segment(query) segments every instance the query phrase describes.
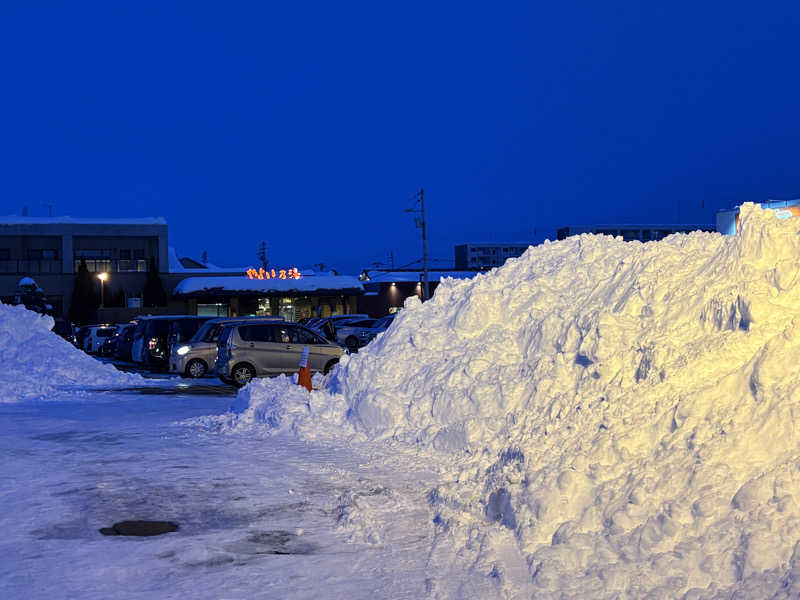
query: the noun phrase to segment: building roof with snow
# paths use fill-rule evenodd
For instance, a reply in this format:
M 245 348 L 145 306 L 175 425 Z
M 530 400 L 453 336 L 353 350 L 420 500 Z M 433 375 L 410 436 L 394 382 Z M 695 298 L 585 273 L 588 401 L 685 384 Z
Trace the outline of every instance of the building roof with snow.
M 239 274 L 244 275 L 249 267 L 220 267 L 211 263 L 201 263 L 190 258 L 186 257 L 180 257 L 174 247 L 170 246 L 168 251 L 169 267 L 169 273 L 176 274 Z
M 51 217 L 22 216 L 16 215 L 8 215 L 6 216 L 0 216 L 0 225 L 55 225 L 59 224 L 80 225 L 167 225 L 166 220 L 162 217 L 136 218 L 89 218 L 65 216 Z
M 176 296 L 227 296 L 264 294 L 269 295 L 310 294 L 316 295 L 327 294 L 361 294 L 364 290 L 362 283 L 354 276 L 335 275 L 331 273 L 316 273 L 312 271 L 303 271 L 299 279 L 281 279 L 277 278 L 265 279 L 252 279 L 247 276 L 188 277 L 179 282 L 172 292 Z

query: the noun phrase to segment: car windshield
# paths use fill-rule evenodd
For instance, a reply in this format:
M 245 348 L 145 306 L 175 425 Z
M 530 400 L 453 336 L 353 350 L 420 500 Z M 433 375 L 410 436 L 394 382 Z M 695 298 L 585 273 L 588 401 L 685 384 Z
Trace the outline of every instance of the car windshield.
M 181 319 L 173 322 L 170 328 L 170 335 L 173 335 L 177 337 L 177 341 L 184 341 L 189 339 L 196 333 L 198 329 L 205 321 L 197 318 L 190 319 Z
M 219 324 L 214 324 L 206 330 L 204 336 L 200 340 L 204 342 L 215 343 L 218 339 L 225 325 Z
M 364 319 L 366 320 L 350 321 L 343 325 L 345 327 L 373 327 L 376 321 L 375 319 Z
M 109 337 L 113 336 L 116 330 L 115 328 L 98 328 L 95 333 L 96 337 Z
M 212 321 L 207 321 L 200 327 L 190 340 L 191 342 L 210 341 L 214 340 L 207 339 L 209 332 L 216 328 L 221 328 L 221 325 L 219 323 Z M 217 335 L 220 333 L 217 331 Z

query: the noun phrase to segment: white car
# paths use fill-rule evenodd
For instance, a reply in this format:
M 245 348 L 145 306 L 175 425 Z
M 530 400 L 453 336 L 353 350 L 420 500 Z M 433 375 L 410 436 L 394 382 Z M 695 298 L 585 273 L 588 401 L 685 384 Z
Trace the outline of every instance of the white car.
M 113 337 L 117 331 L 117 327 L 108 325 L 95 325 L 89 327 L 89 333 L 83 341 L 83 350 L 90 354 L 94 354 L 98 353 L 101 346 L 107 339 Z

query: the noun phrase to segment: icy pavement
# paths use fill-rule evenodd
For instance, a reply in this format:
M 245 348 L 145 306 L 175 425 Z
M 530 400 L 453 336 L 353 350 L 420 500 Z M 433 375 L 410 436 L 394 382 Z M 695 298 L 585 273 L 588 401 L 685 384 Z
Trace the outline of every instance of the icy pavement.
M 169 384 L 156 393 L 88 392 L 43 403 L 0 404 L 0 598 L 336 598 L 419 598 L 434 591 L 430 550 L 436 530 L 425 498 L 436 477 L 421 461 L 399 472 L 382 460 L 373 460 L 348 447 L 318 447 L 284 436 L 262 437 L 221 435 L 180 424 L 191 417 L 226 412 L 231 402 L 230 395 L 202 393 L 163 393 Z M 167 520 L 179 523 L 180 531 L 152 538 L 103 537 L 98 530 L 121 520 Z M 436 569 L 443 576 L 453 564 L 441 564 Z

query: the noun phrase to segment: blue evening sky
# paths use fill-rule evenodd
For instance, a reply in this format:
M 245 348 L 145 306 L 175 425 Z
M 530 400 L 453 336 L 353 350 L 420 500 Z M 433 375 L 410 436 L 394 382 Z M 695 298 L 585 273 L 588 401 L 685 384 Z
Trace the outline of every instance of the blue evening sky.
M 0 141 L 0 214 L 19 214 L 25 204 L 33 215 L 46 215 L 50 203 L 56 215 L 104 217 L 165 216 L 170 226 L 170 241 L 181 253 L 229 266 L 253 263 L 259 242 L 265 239 L 272 265 L 307 267 L 319 262 L 354 273 L 393 252 L 398 266 L 421 257 L 419 234 L 405 209 L 420 186 L 426 188 L 431 255 L 452 261 L 454 244 L 487 241 L 540 241 L 560 226 L 610 222 L 714 222 L 714 211 L 743 201 L 800 197 L 800 77 L 800 2 L 515 2 L 451 0 L 436 2 L 3 2 L 0 6 Z

